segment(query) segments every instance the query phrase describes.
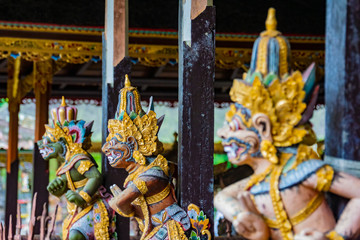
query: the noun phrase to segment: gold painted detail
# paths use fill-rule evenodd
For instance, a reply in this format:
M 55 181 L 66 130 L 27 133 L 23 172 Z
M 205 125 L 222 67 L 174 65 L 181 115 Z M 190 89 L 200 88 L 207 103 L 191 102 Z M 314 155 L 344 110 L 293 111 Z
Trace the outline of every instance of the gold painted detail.
M 279 227 L 283 240 L 293 240 L 292 226 L 283 204 L 281 197 L 281 194 L 279 188 L 279 180 L 284 166 L 287 161 L 292 155 L 287 153 L 282 153 L 280 161 L 280 164 L 275 166 L 271 174 L 270 179 L 270 190 L 269 192 L 275 214 L 276 219 L 276 223 Z
M 126 214 L 123 212 L 118 208 L 116 208 L 115 211 L 120 215 L 124 217 L 128 217 L 129 218 L 134 216 L 135 215 L 135 211 L 131 212 L 130 214 Z
M 109 134 L 106 141 L 110 141 L 114 136 L 121 142 L 126 142 L 129 137 L 134 137 L 139 147 L 137 150 L 141 155 L 148 156 L 155 155 L 162 150 L 162 144 L 159 143 L 157 136 L 158 128 L 156 114 L 154 111 L 149 111 L 149 113 L 142 116 L 138 115 L 133 121 L 125 111 L 122 120 L 112 119 L 109 120 L 108 123 Z
M 94 223 L 95 221 L 94 227 L 94 231 L 95 239 L 109 240 L 110 239 L 109 232 L 109 218 L 107 210 L 103 201 L 99 200 L 96 204 L 99 206 L 96 208 L 94 208 Z M 96 215 L 100 215 L 100 220 L 96 220 Z
M 185 234 L 184 231 L 179 223 L 174 220 L 170 220 L 167 222 L 167 226 L 169 239 L 174 240 L 184 240 L 188 239 Z
M 88 178 L 85 178 L 79 181 L 73 182 L 75 189 L 77 189 L 85 186 L 88 181 Z
M 331 186 L 334 175 L 334 171 L 332 167 L 328 165 L 326 165 L 320 169 L 316 172 L 317 177 L 317 181 L 316 190 L 320 192 L 323 191 L 329 191 L 329 190 Z
M 75 216 L 73 216 L 76 210 L 76 208 L 73 214 L 69 212 L 69 214 L 63 222 L 63 226 L 62 230 L 63 234 L 63 239 L 69 239 L 67 238 L 69 231 L 69 229 L 73 223 L 74 223 L 84 216 L 89 212 L 90 212 L 93 207 L 93 205 L 90 205 L 84 209 L 74 217 Z
M 89 204 L 90 203 L 92 199 L 90 195 L 86 192 L 84 191 L 80 191 L 79 194 L 86 202 L 87 203 Z
M 13 22 L 15 23 L 9 22 L 1 22 L 0 26 L 0 30 L 26 31 L 36 32 L 57 33 L 67 33 L 71 34 L 88 35 L 101 36 L 104 29 L 101 27 L 85 27 L 67 26 L 39 24 L 24 24 Z
M 134 204 L 140 206 L 142 212 L 144 217 L 144 224 L 143 221 L 141 219 L 137 218 L 136 219 L 139 224 L 139 226 L 143 226 L 141 228 L 142 233 L 143 232 L 141 237 L 140 240 L 147 240 L 149 235 L 146 235 L 150 227 L 150 213 L 144 196 L 142 195 L 134 200 L 133 203 Z
M 324 194 L 322 193 L 318 193 L 317 195 L 308 202 L 306 206 L 293 216 L 289 219 L 293 227 L 294 226 L 300 223 L 306 219 L 323 203 L 324 199 Z M 264 218 L 267 224 L 270 228 L 278 229 L 281 227 L 280 226 L 276 220 L 271 219 L 264 217 L 266 218 Z
M 260 72 L 265 76 L 267 73 L 267 65 L 268 47 L 269 38 L 265 37 L 260 40 L 259 47 L 257 54 L 256 70 L 254 71 L 258 71 Z
M 288 46 L 284 38 L 280 36 L 275 38 L 277 39 L 280 48 L 279 51 L 279 58 L 280 56 L 279 63 L 279 76 L 282 77 L 283 77 L 284 74 L 288 73 L 289 66 L 288 65 L 288 60 L 289 62 L 288 55 Z
M 61 60 L 70 63 L 75 63 L 75 64 L 88 62 L 94 57 L 101 58 L 102 54 L 102 43 L 96 42 L 69 41 L 65 40 L 52 40 L 34 39 L 18 38 L 0 37 L 0 58 L 5 58 L 9 57 L 12 52 L 19 52 L 22 54 L 22 58 L 28 61 L 41 61 L 50 60 L 53 55 L 59 56 Z
M 97 57 L 101 58 L 102 54 L 102 43 L 98 42 L 88 42 L 57 40 L 26 39 L 18 38 L 12 38 L 0 37 L 0 58 L 6 58 L 10 56 L 11 52 L 21 52 L 23 58 L 29 61 L 42 61 L 51 59 L 51 55 L 61 56 L 61 60 L 68 63 L 82 63 L 90 61 L 92 57 Z M 164 66 L 171 61 L 176 63 L 178 58 L 178 47 L 170 45 L 151 45 L 129 44 L 129 56 L 138 60 L 140 64 L 147 66 L 156 67 Z M 250 63 L 252 48 L 228 48 L 218 47 L 215 51 L 215 61 L 217 67 L 224 69 L 233 69 L 240 68 L 245 71 L 249 70 L 246 64 Z M 325 57 L 325 51 L 321 50 L 291 50 L 292 60 L 292 65 L 296 66 L 299 70 L 305 70 L 307 66 L 314 62 L 318 65 L 324 65 Z M 247 41 L 252 44 L 255 39 L 232 37 L 219 37 L 223 41 L 227 40 L 232 41 Z M 294 40 L 290 39 L 290 42 L 296 42 L 306 43 L 310 41 L 305 39 L 303 40 Z M 325 42 L 321 39 L 320 43 Z
M 86 172 L 93 166 L 94 166 L 94 163 L 92 161 L 88 160 L 82 160 L 81 162 L 80 160 L 80 165 L 78 166 L 77 171 L 82 175 Z
M 305 144 L 300 144 L 297 150 L 296 159 L 294 165 L 289 169 L 295 169 L 296 167 L 297 166 L 303 162 L 309 159 L 320 159 L 320 158 L 316 152 L 309 146 L 303 145 Z
M 161 201 L 167 197 L 169 195 L 171 186 L 169 185 L 171 184 L 167 185 L 167 187 L 166 187 L 160 192 L 149 197 L 144 198 L 149 205 L 160 202 Z
M 274 168 L 274 166 L 272 163 L 263 173 L 259 174 L 254 174 L 251 176 L 244 189 L 247 190 L 251 188 L 254 185 L 261 182 L 262 181 L 267 177 Z
M 145 195 L 148 191 L 148 189 L 146 185 L 146 182 L 139 178 L 135 179 L 133 182 L 134 184 L 142 195 Z
M 344 238 L 334 230 L 332 231 L 331 231 L 327 234 L 326 235 L 327 239 L 332 240 L 344 240 Z
M 262 113 L 268 116 L 271 122 L 273 143 L 275 147 L 284 147 L 293 145 L 301 142 L 307 131 L 303 128 L 296 126 L 302 117 L 301 113 L 305 110 L 306 104 L 302 102 L 306 94 L 303 90 L 303 84 L 301 72 L 297 71 L 290 76 L 280 82 L 278 79 L 274 80 L 271 85 L 267 88 L 262 84 L 258 76 L 255 77 L 252 85 L 248 85 L 245 81 L 234 80 L 230 93 L 231 100 L 238 103 L 250 110 L 252 116 L 258 113 Z
M 150 164 L 146 166 L 141 166 L 132 173 L 128 175 L 124 182 L 124 187 L 126 186 L 129 181 L 133 181 L 138 178 L 139 175 L 154 167 L 160 167 L 162 171 L 167 175 L 165 176 L 169 176 L 169 169 L 167 160 L 162 155 L 158 155 L 154 161 Z

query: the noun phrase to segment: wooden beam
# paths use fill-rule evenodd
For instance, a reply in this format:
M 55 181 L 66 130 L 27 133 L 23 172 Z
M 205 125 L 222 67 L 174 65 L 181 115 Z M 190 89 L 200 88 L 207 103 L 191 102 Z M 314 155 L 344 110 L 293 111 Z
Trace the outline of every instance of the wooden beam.
M 179 196 L 180 204 L 184 209 L 191 203 L 198 205 L 205 213 L 212 223 L 213 220 L 213 173 L 214 133 L 214 88 L 215 66 L 215 7 L 208 6 L 192 20 L 190 16 L 193 10 L 188 1 L 179 1 L 180 6 L 179 35 L 179 149 L 179 166 L 178 170 L 179 180 Z M 211 232 L 213 233 L 213 224 L 211 223 Z
M 43 135 L 45 132 L 45 126 L 48 122 L 48 114 L 49 108 L 48 110 L 49 102 L 49 93 L 50 83 L 49 85 L 48 83 L 46 88 L 45 93 L 42 93 L 40 87 L 36 87 L 34 90 L 36 102 L 35 123 L 35 142 L 41 139 Z
M 19 126 L 18 121 L 18 117 L 20 105 L 18 103 L 14 102 L 10 101 L 12 102 L 9 102 L 9 125 L 8 140 L 7 161 L 7 172 L 10 173 L 11 169 L 11 165 L 18 157 L 18 128 Z

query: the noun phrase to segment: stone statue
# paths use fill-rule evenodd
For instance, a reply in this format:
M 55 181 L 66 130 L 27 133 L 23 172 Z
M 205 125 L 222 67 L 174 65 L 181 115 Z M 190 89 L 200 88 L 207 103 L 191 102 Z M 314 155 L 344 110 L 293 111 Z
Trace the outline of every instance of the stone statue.
M 110 208 L 108 203 L 109 199 L 105 194 L 105 189 L 101 186 L 102 182 L 102 174 L 98 171 L 96 162 L 87 151 L 91 146 L 91 131 L 93 122 L 87 123 L 82 120 L 76 120 L 77 108 L 67 106 L 63 97 L 61 106 L 52 110 L 53 127 L 46 125 L 46 132 L 41 140 L 37 142 L 42 157 L 46 160 L 53 158 L 59 159 L 62 164 L 58 169 L 56 174 L 57 178 L 50 183 L 47 188 L 52 195 L 59 197 L 66 195 L 68 215 L 63 223 L 63 230 L 62 234 L 63 238 L 72 240 L 99 239 L 106 240 L 114 238 L 114 232 L 115 224 L 113 221 L 114 211 Z
M 162 240 L 165 239 L 187 239 L 186 234 L 191 227 L 194 220 L 177 204 L 172 180 L 175 169 L 173 164 L 171 164 L 160 154 L 163 150 L 162 144 L 158 139 L 157 135 L 162 123 L 164 115 L 157 120 L 151 97 L 148 111 L 144 112 L 140 104 L 140 96 L 138 90 L 131 85 L 127 75 L 126 74 L 125 86 L 120 92 L 119 97 L 119 101 L 115 118 L 108 121 L 108 126 L 109 134 L 103 147 L 102 150 L 106 155 L 111 166 L 117 168 L 124 168 L 129 174 L 124 183 L 124 191 L 114 184 L 111 188 L 114 197 L 110 202 L 110 206 L 120 215 L 126 217 L 135 217 L 142 232 L 141 240 L 154 239 Z M 200 232 L 207 229 L 208 219 L 207 223 L 202 225 Z M 189 207 L 190 212 L 194 213 L 193 208 Z M 196 212 L 195 215 L 199 213 L 199 208 Z
M 218 134 L 223 140 L 223 145 L 230 162 L 237 165 L 249 164 L 255 172 L 248 178 L 230 185 L 218 193 L 215 198 L 215 207 L 231 222 L 238 233 L 248 239 L 352 239 L 360 233 L 360 180 L 343 172 L 335 172 L 332 167 L 320 160 L 317 154 L 310 146 L 317 141 L 309 123 L 315 105 L 318 89 L 315 85 L 315 72 L 313 63 L 302 75 L 299 71 L 290 71 L 290 49 L 287 41 L 276 29 L 275 9 L 270 9 L 266 23 L 266 29 L 255 42 L 249 71 L 244 75 L 242 80 L 234 80 L 230 93 L 231 98 L 234 103 L 226 115 L 227 124 L 222 128 L 218 130 Z M 326 201 L 324 193 L 329 192 L 350 199 L 337 223 Z

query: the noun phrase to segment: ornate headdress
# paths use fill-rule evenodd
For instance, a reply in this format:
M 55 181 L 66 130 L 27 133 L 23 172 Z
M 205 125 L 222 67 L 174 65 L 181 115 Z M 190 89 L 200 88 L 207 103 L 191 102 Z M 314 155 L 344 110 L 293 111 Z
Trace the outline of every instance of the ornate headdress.
M 44 135 L 50 138 L 51 142 L 55 142 L 60 140 L 60 138 L 64 138 L 68 145 L 67 157 L 71 154 L 81 153 L 86 154 L 86 150 L 91 147 L 91 130 L 93 125 L 93 121 L 87 123 L 82 120 L 76 120 L 77 113 L 77 109 L 74 107 L 70 107 L 66 105 L 65 99 L 63 96 L 61 106 L 58 107 L 51 110 L 52 117 L 53 121 L 53 127 L 46 125 L 45 126 L 46 131 Z
M 266 22 L 266 29 L 254 43 L 251 62 L 249 71 L 245 73 L 242 80 L 234 80 L 230 93 L 231 100 L 248 109 L 252 115 L 262 113 L 268 116 L 271 122 L 273 145 L 277 147 L 285 147 L 300 143 L 308 132 L 305 128 L 303 124 L 307 122 L 311 116 L 318 92 L 318 87 L 314 92 L 315 76 L 315 69 L 313 63 L 303 75 L 298 70 L 290 74 L 290 47 L 288 41 L 276 29 L 275 9 L 270 8 Z M 239 109 L 233 104 L 226 117 L 229 122 Z M 249 128 L 252 120 L 243 118 L 243 121 Z
M 108 122 L 108 126 L 109 134 L 106 140 L 109 141 L 115 136 L 120 142 L 127 142 L 129 137 L 134 137 L 138 144 L 138 148 L 134 153 L 134 157 L 136 161 L 140 161 L 140 159 L 144 159 L 144 156 L 149 156 L 159 154 L 163 149 L 162 144 L 158 139 L 157 135 L 163 120 L 163 116 L 157 119 L 154 110 L 152 98 L 150 98 L 149 108 L 146 114 L 141 107 L 140 100 L 140 95 L 136 87 L 132 87 L 127 74 L 125 77 L 125 87 L 121 89 L 119 96 L 119 102 L 117 107 L 117 111 L 115 115 L 115 119 L 110 119 Z

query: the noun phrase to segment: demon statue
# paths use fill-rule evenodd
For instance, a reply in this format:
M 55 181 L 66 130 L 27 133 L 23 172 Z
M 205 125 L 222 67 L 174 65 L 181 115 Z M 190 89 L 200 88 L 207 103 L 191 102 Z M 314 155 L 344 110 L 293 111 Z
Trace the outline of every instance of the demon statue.
M 114 224 L 112 220 L 115 213 L 109 206 L 108 201 L 109 199 L 104 196 L 105 190 L 102 186 L 102 176 L 98 170 L 96 162 L 87 151 L 91 146 L 91 131 L 93 122 L 87 123 L 82 120 L 76 120 L 77 108 L 67 106 L 63 97 L 61 106 L 52 110 L 53 127 L 46 125 L 46 132 L 38 144 L 41 155 L 46 160 L 53 158 L 58 159 L 62 164 L 58 169 L 56 173 L 56 178 L 48 186 L 48 191 L 53 195 L 59 197 L 66 195 L 68 215 L 63 223 L 63 239 L 77 240 L 80 239 L 100 239 L 105 240 L 113 238 L 114 228 Z
M 156 114 L 153 107 L 152 98 L 150 99 L 149 110 L 145 113 L 141 107 L 139 93 L 137 89 L 131 85 L 127 75 L 126 74 L 125 86 L 120 92 L 119 97 L 119 101 L 116 114 L 114 119 L 109 120 L 108 125 L 109 135 L 102 149 L 106 155 L 111 166 L 117 168 L 124 168 L 129 174 L 124 183 L 124 191 L 114 184 L 111 189 L 115 197 L 110 201 L 110 206 L 119 214 L 125 217 L 135 217 L 142 232 L 141 240 L 150 239 L 156 239 L 160 240 L 169 239 L 173 240 L 182 239 L 187 239 L 186 234 L 191 227 L 197 220 L 195 215 L 199 214 L 199 209 L 194 206 L 188 208 L 190 213 L 194 213 L 188 215 L 177 203 L 174 192 L 174 187 L 172 181 L 173 175 L 175 170 L 174 165 L 167 161 L 163 156 L 159 154 L 163 149 L 162 144 L 158 139 L 157 135 L 164 117 L 156 118 Z M 202 218 L 201 229 L 196 230 L 202 234 L 206 231 L 209 220 Z
M 218 130 L 218 134 L 223 140 L 224 149 L 228 155 L 229 161 L 237 165 L 249 164 L 255 172 L 248 178 L 230 185 L 217 194 L 215 198 L 215 207 L 224 214 L 225 218 L 232 222 L 235 229 L 239 234 L 248 239 L 351 239 L 359 234 L 360 224 L 360 180 L 350 175 L 340 172 L 335 172 L 332 167 L 321 161 L 316 153 L 310 146 L 317 140 L 309 122 L 316 100 L 318 88 L 315 84 L 314 63 L 302 74 L 298 71 L 290 71 L 290 50 L 288 41 L 276 29 L 275 9 L 270 9 L 266 23 L 266 29 L 255 42 L 249 71 L 244 75 L 242 80 L 234 80 L 230 93 L 231 98 L 234 103 L 226 115 L 226 123 L 224 127 Z M 329 192 L 351 199 L 337 222 L 324 197 L 324 193 Z

